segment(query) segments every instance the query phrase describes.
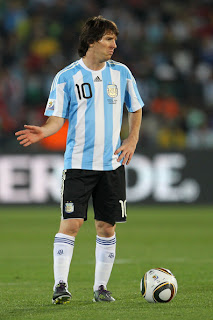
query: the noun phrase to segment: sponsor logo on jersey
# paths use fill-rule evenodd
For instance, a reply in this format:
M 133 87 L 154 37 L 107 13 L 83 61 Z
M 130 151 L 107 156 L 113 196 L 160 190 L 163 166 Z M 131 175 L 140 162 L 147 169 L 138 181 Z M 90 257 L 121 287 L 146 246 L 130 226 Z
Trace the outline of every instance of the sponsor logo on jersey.
M 101 78 L 98 76 L 94 79 L 94 82 L 102 82 Z
M 107 87 L 107 93 L 109 97 L 114 98 L 118 96 L 118 90 L 117 85 L 113 84 L 109 84 Z
M 70 213 L 74 212 L 74 203 L 72 202 L 66 202 L 65 205 L 65 212 L 69 214 Z

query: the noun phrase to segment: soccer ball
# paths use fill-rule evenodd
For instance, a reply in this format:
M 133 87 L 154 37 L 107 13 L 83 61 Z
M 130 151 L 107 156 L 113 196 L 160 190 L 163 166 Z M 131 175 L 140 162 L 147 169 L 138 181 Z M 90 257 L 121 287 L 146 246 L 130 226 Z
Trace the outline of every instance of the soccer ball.
M 163 268 L 155 268 L 146 272 L 141 280 L 140 285 L 140 290 L 142 294 L 142 295 L 148 302 L 153 303 L 157 302 L 162 303 L 166 303 L 172 300 L 175 296 L 177 292 L 178 287 L 176 278 L 175 277 L 170 270 Z

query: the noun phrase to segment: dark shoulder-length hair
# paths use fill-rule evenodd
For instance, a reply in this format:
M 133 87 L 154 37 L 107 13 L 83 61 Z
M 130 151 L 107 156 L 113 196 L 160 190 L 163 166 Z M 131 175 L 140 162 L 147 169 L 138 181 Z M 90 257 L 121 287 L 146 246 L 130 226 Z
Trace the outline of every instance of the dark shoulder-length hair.
M 98 17 L 93 17 L 88 19 L 83 26 L 82 29 L 79 39 L 79 41 L 78 52 L 80 57 L 84 57 L 85 56 L 90 44 L 92 44 L 100 40 L 106 32 L 111 32 L 117 36 L 118 36 L 119 32 L 117 26 L 113 21 L 109 20 L 106 19 L 101 16 L 96 16 Z

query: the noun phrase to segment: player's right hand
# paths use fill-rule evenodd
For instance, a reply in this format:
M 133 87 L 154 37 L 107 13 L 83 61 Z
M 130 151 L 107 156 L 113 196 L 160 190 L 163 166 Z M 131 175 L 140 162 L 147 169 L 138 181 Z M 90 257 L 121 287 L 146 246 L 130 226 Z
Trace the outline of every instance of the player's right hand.
M 26 125 L 24 125 L 25 129 L 17 132 L 15 134 L 17 137 L 18 135 L 17 140 L 21 142 L 18 142 L 25 147 L 37 142 L 44 138 L 44 134 L 42 128 L 38 126 Z

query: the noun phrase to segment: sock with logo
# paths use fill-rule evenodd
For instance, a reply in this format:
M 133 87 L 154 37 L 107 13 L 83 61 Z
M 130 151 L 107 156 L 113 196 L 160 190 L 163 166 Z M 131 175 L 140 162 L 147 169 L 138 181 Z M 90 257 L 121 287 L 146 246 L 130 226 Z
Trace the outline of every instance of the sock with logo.
M 54 259 L 54 276 L 55 282 L 54 287 L 61 281 L 67 284 L 70 265 L 73 253 L 74 247 L 75 237 L 60 233 L 55 234 L 54 245 L 53 253 Z
M 113 236 L 108 238 L 96 236 L 96 258 L 95 275 L 95 279 L 93 289 L 95 292 L 101 284 L 102 285 L 106 288 L 110 277 L 115 258 L 116 250 L 116 238 L 115 233 Z

